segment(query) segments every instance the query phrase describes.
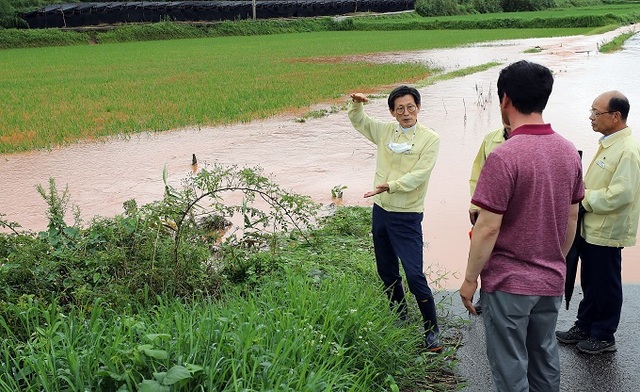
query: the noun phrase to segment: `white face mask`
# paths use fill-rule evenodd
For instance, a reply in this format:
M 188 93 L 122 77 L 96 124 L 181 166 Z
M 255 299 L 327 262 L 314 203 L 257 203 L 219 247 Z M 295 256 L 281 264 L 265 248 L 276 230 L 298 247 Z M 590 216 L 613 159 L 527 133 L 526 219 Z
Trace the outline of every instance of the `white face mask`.
M 400 154 L 408 151 L 412 149 L 412 145 L 406 142 L 401 143 L 389 142 L 387 145 L 388 148 L 395 153 Z
M 402 131 L 407 131 L 413 128 L 413 133 L 411 139 L 407 142 L 400 143 L 394 142 L 394 136 L 389 143 L 387 143 L 387 147 L 393 152 L 399 154 L 406 153 L 404 152 L 410 151 L 413 145 L 413 140 L 415 136 L 416 130 L 415 125 L 408 129 Z M 398 128 L 394 133 L 396 140 L 399 133 Z

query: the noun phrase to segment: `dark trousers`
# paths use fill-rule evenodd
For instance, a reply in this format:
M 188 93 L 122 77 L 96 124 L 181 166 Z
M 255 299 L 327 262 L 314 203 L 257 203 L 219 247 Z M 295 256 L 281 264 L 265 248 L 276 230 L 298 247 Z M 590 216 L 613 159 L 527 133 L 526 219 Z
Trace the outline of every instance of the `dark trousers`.
M 581 275 L 581 284 L 584 296 L 579 305 L 576 325 L 582 330 L 589 333 L 593 337 L 600 340 L 613 341 L 615 333 L 619 324 L 623 298 L 621 276 L 621 254 L 622 248 L 601 246 L 589 244 L 581 237 L 580 243 Z
M 378 273 L 386 289 L 390 292 L 397 291 L 396 285 L 402 286 L 402 280 L 399 269 L 399 259 L 402 264 L 410 290 L 419 302 L 432 299 L 432 293 L 427 283 L 423 270 L 423 242 L 422 225 L 423 213 L 399 212 L 388 212 L 374 203 L 372 219 L 372 230 L 374 247 Z

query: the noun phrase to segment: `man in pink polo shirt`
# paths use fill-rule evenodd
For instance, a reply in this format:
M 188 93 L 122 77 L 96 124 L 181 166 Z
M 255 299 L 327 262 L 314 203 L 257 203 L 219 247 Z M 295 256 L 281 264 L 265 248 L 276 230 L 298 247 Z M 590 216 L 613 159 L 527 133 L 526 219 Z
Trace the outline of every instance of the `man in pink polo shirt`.
M 574 239 L 579 203 L 584 197 L 581 160 L 575 147 L 543 121 L 542 114 L 552 90 L 553 78 L 549 69 L 533 62 L 519 61 L 501 70 L 497 85 L 503 122 L 512 128 L 509 139 L 490 154 L 482 170 L 471 203 L 481 209 L 474 229 L 464 281 L 460 289 L 463 305 L 475 315 L 472 299 L 478 285 L 477 280 L 481 276 L 481 302 L 487 342 L 487 354 L 496 391 L 529 391 L 552 392 L 560 389 L 560 369 L 557 343 L 554 334 L 559 309 L 562 299 L 566 269 L 565 257 Z

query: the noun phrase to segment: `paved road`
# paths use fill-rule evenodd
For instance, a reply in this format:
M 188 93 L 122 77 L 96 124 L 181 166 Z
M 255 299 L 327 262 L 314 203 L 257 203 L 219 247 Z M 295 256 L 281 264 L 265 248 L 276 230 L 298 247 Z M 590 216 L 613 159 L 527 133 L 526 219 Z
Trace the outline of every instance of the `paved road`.
M 561 392 L 635 392 L 640 390 L 640 285 L 623 285 L 624 299 L 621 321 L 616 337 L 617 352 L 594 356 L 579 353 L 573 345 L 560 345 L 561 377 Z M 463 330 L 464 345 L 458 351 L 459 364 L 458 368 L 459 374 L 469 382 L 462 392 L 493 392 L 485 348 L 484 328 L 481 317 L 467 316 L 458 298 L 454 297 L 453 306 L 454 312 L 471 321 L 468 327 Z M 559 315 L 558 329 L 568 329 L 573 325 L 579 302 L 582 297 L 581 289 L 577 287 L 573 296 L 569 310 L 565 310 L 564 301 Z

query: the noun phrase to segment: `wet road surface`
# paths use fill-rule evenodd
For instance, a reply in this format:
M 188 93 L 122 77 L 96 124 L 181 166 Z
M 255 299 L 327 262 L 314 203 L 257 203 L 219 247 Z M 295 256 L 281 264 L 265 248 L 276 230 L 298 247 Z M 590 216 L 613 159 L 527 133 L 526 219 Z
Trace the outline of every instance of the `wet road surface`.
M 640 390 L 640 372 L 637 367 L 640 362 L 640 285 L 623 285 L 624 300 L 619 328 L 616 334 L 617 352 L 598 355 L 589 355 L 578 352 L 574 345 L 559 344 L 559 349 L 561 368 L 561 392 L 636 392 Z M 469 316 L 462 305 L 456 292 L 453 296 L 454 314 L 471 321 L 463 331 L 463 345 L 458 351 L 458 374 L 467 380 L 467 386 L 461 390 L 465 392 L 493 392 L 491 375 L 486 353 L 484 330 L 481 316 Z M 560 310 L 557 330 L 568 330 L 574 323 L 579 302 L 582 298 L 581 289 L 576 286 L 569 310 L 565 310 L 564 300 Z M 636 260 L 626 260 L 622 263 L 636 262 Z

